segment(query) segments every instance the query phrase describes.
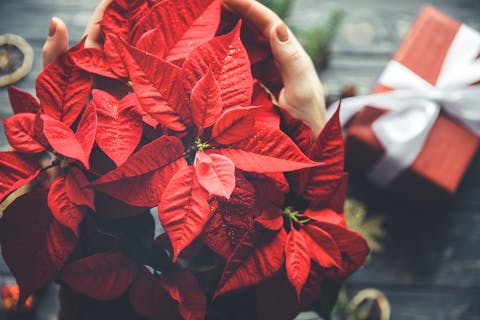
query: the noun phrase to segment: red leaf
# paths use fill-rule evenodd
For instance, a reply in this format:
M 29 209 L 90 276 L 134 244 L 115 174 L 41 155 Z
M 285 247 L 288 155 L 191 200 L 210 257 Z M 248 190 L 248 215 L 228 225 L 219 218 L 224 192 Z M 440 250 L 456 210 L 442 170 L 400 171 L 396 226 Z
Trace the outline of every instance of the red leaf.
M 39 174 L 40 170 L 38 162 L 34 156 L 21 154 L 13 151 L 8 151 L 6 152 L 0 152 L 0 202 L 10 193 L 34 179 Z
M 98 300 L 111 300 L 116 298 L 123 294 L 129 287 L 133 281 L 138 271 L 138 265 L 128 259 L 122 255 L 117 253 L 100 253 L 73 262 L 65 267 L 60 277 L 64 283 L 81 293 Z
M 148 12 L 148 5 L 146 1 L 140 0 L 114 0 L 106 7 L 101 24 L 101 28 L 105 36 L 105 40 L 103 45 L 107 59 L 114 73 L 120 77 L 127 77 L 127 71 L 124 64 L 122 55 L 118 52 L 116 44 L 112 40 L 114 35 L 118 35 L 129 42 L 132 39 L 133 27 L 137 20 Z
M 65 187 L 68 199 L 74 204 L 78 206 L 86 206 L 94 210 L 94 192 L 89 186 L 89 181 L 81 170 L 73 166 L 69 168 L 67 173 L 65 177 Z
M 206 298 L 196 278 L 188 271 L 179 270 L 177 271 L 172 271 L 163 274 L 165 279 L 163 286 L 168 290 L 171 297 L 176 300 L 179 306 L 179 312 L 183 319 L 190 320 L 201 320 L 205 319 L 207 306 L 206 303 Z
M 227 262 L 215 293 L 214 298 L 224 293 L 234 290 L 254 285 L 270 277 L 281 268 L 285 260 L 284 251 L 286 236 L 284 229 L 282 229 L 278 232 L 267 231 L 261 227 L 256 226 L 246 233 Z
M 212 154 L 207 154 L 201 150 L 196 153 L 194 168 L 195 166 L 195 174 L 200 185 L 211 195 L 222 197 L 229 199 L 235 187 L 235 166 L 231 160 L 221 155 L 210 153 Z
M 21 300 L 25 299 L 31 294 L 54 279 L 74 249 L 76 242 L 74 235 L 66 228 L 60 225 L 52 216 L 47 205 L 47 197 L 46 190 L 37 189 L 18 198 L 4 211 L 4 215 L 0 222 L 0 242 L 2 246 L 2 254 L 12 273 L 15 277 L 21 289 Z
M 139 271 L 137 278 L 133 283 L 129 291 L 129 298 L 130 302 L 136 311 L 141 315 L 150 319 L 174 319 L 181 318 L 176 309 L 178 308 L 176 301 L 175 303 L 165 287 L 165 282 L 163 277 L 157 277 L 154 275 L 143 266 Z
M 42 111 L 53 118 L 62 122 L 67 126 L 71 126 L 75 121 L 83 109 L 89 95 L 91 86 L 91 79 L 90 74 L 82 70 L 75 65 L 70 57 L 70 55 L 79 49 L 74 47 L 48 65 L 38 76 L 36 82 L 36 90 Z
M 98 119 L 98 124 L 96 136 L 96 141 L 98 145 L 118 166 L 125 162 L 137 147 L 141 139 L 143 128 L 142 118 L 137 110 L 138 106 L 138 101 L 133 94 L 127 95 L 120 101 L 106 92 L 99 90 L 92 90 L 93 98 L 91 102 L 92 106 L 96 111 Z
M 322 197 L 327 198 L 331 197 L 333 192 L 337 189 L 339 184 L 344 178 L 344 145 L 342 133 L 342 128 L 339 119 L 339 109 L 335 114 L 327 123 L 318 137 L 310 154 L 311 158 L 316 161 L 322 162 L 322 165 L 307 170 L 303 173 L 305 181 L 305 187 L 303 193 L 303 197 L 308 200 L 317 200 Z M 330 192 L 326 192 L 327 188 Z
M 302 232 L 310 250 L 310 254 L 313 260 L 321 266 L 327 268 L 334 267 L 341 270 L 341 263 L 342 259 L 340 250 L 331 235 L 321 228 L 316 225 L 310 223 L 303 226 L 303 229 L 299 232 Z
M 246 106 L 250 105 L 252 94 L 252 86 L 253 82 L 250 70 L 250 63 L 247 53 L 240 40 L 240 22 L 231 32 L 225 35 L 217 37 L 198 47 L 191 52 L 182 67 L 184 78 L 184 82 L 187 92 L 190 92 L 199 79 L 203 77 L 209 69 L 213 72 L 221 90 L 221 96 L 224 108 L 229 108 L 239 106 Z
M 95 140 L 97 129 L 97 116 L 95 108 L 90 103 L 86 108 L 80 120 L 75 136 L 78 142 L 82 148 L 84 152 L 87 163 L 90 157 Z
M 312 219 L 310 224 L 322 229 L 331 236 L 342 253 L 343 260 L 341 266 L 342 266 L 341 270 L 336 271 L 336 276 L 339 278 L 343 278 L 349 275 L 360 267 L 368 255 L 369 249 L 366 241 L 357 232 L 347 229 L 344 216 L 329 209 L 326 209 L 318 211 L 307 210 L 304 215 Z
M 268 230 L 274 231 L 278 231 L 284 227 L 284 220 L 280 209 L 276 208 L 278 209 L 271 210 L 267 210 L 263 211 L 259 217 L 257 217 L 255 221 L 261 225 L 264 228 Z
M 124 202 L 137 206 L 152 207 L 158 205 L 160 197 L 173 175 L 181 168 L 186 166 L 186 162 L 183 158 L 183 144 L 178 138 L 166 136 L 163 136 L 158 139 L 142 147 L 139 151 L 135 153 L 123 164 L 119 167 L 101 177 L 93 183 L 96 189 L 101 191 Z
M 71 55 L 72 61 L 80 68 L 88 72 L 110 78 L 119 78 L 112 70 L 109 62 L 104 50 L 97 48 L 82 48 Z
M 235 179 L 235 188 L 230 199 L 217 199 L 214 213 L 212 217 L 206 224 L 201 236 L 204 243 L 215 252 L 225 258 L 229 257 L 246 232 L 253 226 L 254 219 L 253 212 L 255 204 L 255 192 L 252 186 L 249 182 L 241 173 L 237 172 Z
M 20 113 L 3 120 L 5 135 L 10 145 L 17 151 L 29 153 L 37 153 L 45 151 L 46 148 L 40 143 L 36 133 L 34 125 L 36 117 L 36 114 L 30 113 Z
M 255 117 L 256 122 L 272 126 L 276 128 L 280 128 L 280 115 L 278 110 L 272 102 L 272 98 L 263 85 L 259 81 L 255 81 L 253 88 L 252 105 L 257 106 L 261 106 L 261 108 L 256 112 Z
M 286 263 L 286 270 L 288 279 L 295 289 L 297 294 L 297 298 L 300 299 L 300 295 L 303 287 L 305 284 L 309 274 L 310 273 L 311 261 L 308 244 L 303 235 L 303 233 L 298 231 L 291 225 L 290 231 L 288 234 L 285 247 Z
M 316 188 L 312 188 L 302 194 L 303 198 L 310 201 L 310 208 L 330 208 L 341 214 L 344 209 L 344 205 L 348 183 L 348 174 L 345 172 L 340 172 L 342 173 L 327 175 L 324 177 L 312 177 L 312 181 L 315 180 Z M 323 188 L 319 188 L 321 184 L 323 184 Z M 302 172 L 302 178 L 305 173 Z
M 221 0 L 194 0 L 180 1 L 170 0 L 168 1 L 163 1 L 152 8 L 150 12 L 144 19 L 140 21 L 136 31 L 137 38 L 142 35 L 137 44 L 137 47 L 170 61 L 183 61 L 191 50 L 214 37 L 220 17 Z M 146 31 L 155 27 L 156 28 L 147 32 Z
M 89 166 L 87 155 L 84 150 L 80 144 L 72 130 L 63 123 L 53 119 L 46 115 L 41 115 L 43 122 L 43 132 L 46 138 L 50 144 L 54 151 L 66 157 L 80 161 L 88 170 Z
M 195 176 L 193 167 L 188 166 L 182 168 L 173 176 L 163 194 L 158 209 L 159 220 L 167 233 L 171 241 L 173 249 L 173 260 L 175 261 L 178 256 L 184 248 L 188 246 L 201 232 L 205 224 L 212 214 L 208 201 L 208 194 L 199 183 Z
M 40 107 L 39 103 L 36 98 L 29 93 L 18 88 L 12 85 L 7 88 L 10 102 L 12 109 L 15 114 L 22 113 L 36 113 L 39 111 Z
M 212 73 L 209 70 L 194 87 L 192 90 L 190 101 L 192 112 L 192 117 L 194 122 L 199 129 L 199 137 L 204 129 L 210 127 L 216 122 L 222 111 L 222 102 L 218 85 Z
M 64 226 L 70 229 L 75 235 L 78 239 L 78 229 L 79 225 L 83 220 L 85 216 L 85 211 L 74 204 L 68 196 L 66 188 L 65 177 L 60 176 L 52 184 L 49 190 L 48 197 L 48 205 L 55 219 Z
M 176 107 L 179 91 L 177 87 L 178 79 L 178 67 L 146 52 L 137 49 L 121 41 L 120 39 L 113 37 L 115 45 L 123 51 L 123 60 L 127 62 L 127 68 L 136 95 L 144 110 L 161 124 L 172 130 L 181 131 L 185 129 L 185 125 L 182 122 L 179 115 L 174 111 Z
M 212 130 L 212 138 L 217 142 L 225 145 L 235 143 L 243 139 L 252 133 L 255 123 L 255 118 L 256 112 L 260 107 L 236 107 L 224 112 L 215 124 Z
M 234 163 L 236 168 L 241 170 L 260 173 L 265 172 L 281 172 L 292 171 L 314 166 L 320 164 L 313 161 L 306 157 L 290 139 L 284 133 L 279 130 L 269 126 L 257 124 L 252 131 L 249 136 L 227 148 L 216 149 L 222 154 L 231 159 Z

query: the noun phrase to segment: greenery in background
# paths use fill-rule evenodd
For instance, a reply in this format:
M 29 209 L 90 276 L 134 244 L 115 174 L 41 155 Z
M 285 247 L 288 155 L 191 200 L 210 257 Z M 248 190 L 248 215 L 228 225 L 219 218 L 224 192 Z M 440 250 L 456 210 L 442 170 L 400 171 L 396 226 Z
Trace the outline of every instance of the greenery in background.
M 347 199 L 345 203 L 345 209 L 344 207 L 345 217 L 348 228 L 359 232 L 366 240 L 370 248 L 370 253 L 376 253 L 381 252 L 383 248 L 381 242 L 385 238 L 386 234 L 383 228 L 384 217 L 379 215 L 367 217 L 367 208 L 359 201 L 351 199 Z
M 298 37 L 307 52 L 310 56 L 318 70 L 323 69 L 327 66 L 331 45 L 337 31 L 345 15 L 344 11 L 340 10 L 333 10 L 329 15 L 324 23 L 308 30 L 302 30 L 294 29 L 293 31 Z M 288 22 L 288 19 L 294 0 L 261 0 L 261 2 L 270 8 L 280 16 L 284 20 Z

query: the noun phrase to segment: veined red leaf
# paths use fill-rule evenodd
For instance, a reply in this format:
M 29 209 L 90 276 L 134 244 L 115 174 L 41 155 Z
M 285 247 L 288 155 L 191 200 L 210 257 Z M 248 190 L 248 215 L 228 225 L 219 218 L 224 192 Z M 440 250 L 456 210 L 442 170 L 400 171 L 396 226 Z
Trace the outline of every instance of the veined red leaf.
M 37 153 L 45 151 L 45 146 L 40 143 L 36 133 L 34 125 L 37 115 L 32 113 L 20 113 L 3 120 L 5 135 L 10 145 L 13 148 L 18 151 L 28 153 Z
M 143 266 L 139 271 L 139 272 L 129 291 L 129 301 L 137 312 L 141 315 L 150 319 L 174 319 L 181 318 L 176 309 L 178 308 L 176 301 L 172 299 L 169 293 L 165 287 L 165 282 L 163 275 L 159 277 L 154 275 Z
M 133 27 L 134 23 L 148 11 L 148 5 L 147 1 L 141 0 L 112 0 L 105 10 L 101 23 L 101 28 L 104 33 L 118 34 L 125 39 L 130 39 L 131 30 Z
M 164 35 L 165 31 L 165 26 L 159 24 L 159 26 L 144 33 L 140 38 L 137 43 L 135 47 L 141 50 L 149 53 L 166 60 L 165 57 L 167 53 L 169 48 L 167 46 Z M 170 28 L 166 28 L 167 30 Z
M 255 123 L 255 119 L 256 111 L 258 111 L 259 107 L 237 107 L 225 111 L 215 124 L 212 130 L 212 138 L 218 143 L 226 145 L 238 142 L 251 134 Z
M 343 212 L 348 182 L 348 174 L 345 172 L 341 172 L 336 174 L 330 174 L 324 176 L 312 177 L 311 182 L 314 182 L 309 187 L 304 189 L 302 195 L 303 198 L 310 201 L 310 207 L 315 208 L 331 208 L 339 213 Z M 300 177 L 306 179 L 310 178 L 306 174 L 306 172 L 301 172 Z
M 191 50 L 213 38 L 217 30 L 220 17 L 221 1 L 217 0 L 205 0 L 197 1 L 193 0 L 181 1 L 169 0 L 171 1 L 163 1 L 151 9 L 151 13 L 140 22 L 137 31 L 138 34 L 144 33 L 137 43 L 137 47 L 166 59 L 171 62 L 182 62 Z M 145 33 L 145 31 L 156 26 L 156 28 Z
M 26 91 L 24 91 L 15 86 L 11 85 L 7 89 L 10 102 L 12 109 L 15 114 L 22 113 L 36 113 L 39 111 L 40 107 L 39 103 L 36 98 Z
M 208 194 L 199 183 L 195 176 L 193 167 L 188 166 L 182 168 L 173 176 L 163 194 L 158 209 L 159 220 L 167 233 L 171 241 L 173 249 L 173 260 L 175 261 L 178 256 L 182 251 L 186 247 L 200 234 L 205 224 L 212 214 L 208 201 Z
M 34 179 L 39 174 L 40 170 L 36 157 L 19 153 L 14 151 L 0 152 L 0 202 L 10 193 Z
M 333 183 L 334 189 L 344 177 L 344 145 L 341 125 L 339 119 L 339 109 L 330 120 L 329 120 L 316 140 L 310 155 L 313 160 L 322 162 L 322 165 L 309 169 L 304 172 L 305 186 L 303 193 L 305 199 L 313 200 L 318 199 L 319 195 L 326 194 L 325 190 Z
M 340 250 L 331 235 L 317 225 L 312 224 L 308 224 L 304 225 L 300 232 L 302 232 L 308 245 L 312 259 L 321 266 L 325 268 L 333 267 L 339 269 L 341 269 L 342 256 Z
M 186 166 L 186 162 L 183 157 L 184 150 L 182 142 L 176 137 L 163 136 L 144 146 L 130 157 L 125 163 L 94 181 L 93 184 L 96 189 L 101 191 L 124 202 L 137 206 L 152 207 L 158 205 L 161 195 L 172 177 L 181 168 Z
M 68 199 L 76 206 L 86 206 L 94 210 L 94 190 L 88 185 L 90 184 L 84 173 L 80 169 L 73 167 L 69 167 L 68 171 L 65 177 L 65 187 Z
M 49 190 L 48 197 L 48 206 L 54 218 L 60 223 L 71 230 L 78 239 L 78 227 L 85 217 L 85 210 L 75 205 L 68 196 L 65 181 L 65 177 L 59 176 L 52 184 Z
M 36 82 L 36 89 L 37 95 L 40 101 L 40 106 L 44 113 L 57 120 L 62 122 L 67 126 L 71 126 L 82 111 L 89 95 L 91 87 L 91 78 L 90 74 L 76 66 L 71 59 L 70 55 L 79 49 L 74 47 L 48 65 L 38 76 Z
M 221 155 L 212 153 L 208 154 L 202 151 L 198 151 L 196 154 L 194 168 L 195 166 L 195 174 L 199 183 L 209 194 L 229 199 L 235 187 L 235 166 L 231 160 Z
M 245 171 L 261 173 L 264 172 L 281 172 L 292 171 L 319 165 L 320 163 L 312 161 L 302 153 L 286 134 L 270 126 L 256 124 L 250 135 L 242 140 L 231 145 L 230 148 L 220 148 L 216 150 L 234 162 L 236 168 Z
M 97 129 L 98 124 L 96 111 L 93 105 L 89 104 L 86 108 L 79 122 L 77 130 L 75 136 L 79 144 L 82 148 L 84 152 L 87 163 L 90 157 L 95 140 Z
M 277 181 L 272 179 L 267 176 L 260 176 L 256 178 L 251 180 L 252 185 L 254 186 L 256 195 L 257 195 L 256 200 L 257 206 L 263 210 L 272 211 L 276 211 L 269 208 L 280 208 L 284 205 L 285 201 L 285 193 L 283 189 L 279 186 Z
M 188 271 L 179 270 L 177 271 L 171 271 L 163 274 L 164 278 L 163 286 L 166 288 L 172 298 L 177 301 L 180 314 L 184 320 L 201 320 L 205 319 L 206 311 L 207 307 L 205 294 L 203 292 L 196 278 Z
M 281 111 L 282 115 L 282 129 L 296 144 L 305 154 L 310 154 L 313 147 L 314 142 L 312 138 L 312 131 L 310 127 L 303 121 L 299 119 L 295 118 L 285 111 Z
M 354 231 L 347 229 L 345 219 L 343 214 L 339 214 L 329 209 L 316 211 L 308 210 L 305 212 L 305 216 L 311 218 L 311 224 L 327 232 L 334 240 L 342 253 L 342 269 L 336 271 L 336 276 L 339 278 L 343 278 L 349 275 L 361 266 L 368 255 L 369 251 L 368 245 L 361 235 Z
M 221 96 L 224 109 L 239 106 L 246 106 L 250 105 L 252 96 L 252 87 L 253 81 L 250 69 L 250 62 L 247 53 L 240 40 L 240 31 L 241 23 L 238 23 L 236 27 L 228 34 L 213 38 L 213 39 L 191 51 L 182 67 L 184 79 L 184 83 L 187 93 L 191 91 L 200 78 L 210 70 L 213 72 L 221 90 Z
M 130 42 L 132 39 L 133 27 L 136 21 L 148 12 L 148 2 L 141 0 L 114 0 L 106 7 L 101 24 L 101 28 L 103 32 L 105 40 L 103 46 L 106 57 L 113 72 L 119 77 L 127 77 L 128 73 L 125 67 L 122 55 L 118 50 L 118 47 L 112 39 L 117 35 Z
M 126 96 L 120 101 L 106 92 L 99 90 L 92 90 L 93 99 L 91 103 L 96 111 L 98 119 L 98 125 L 95 139 L 98 145 L 115 163 L 118 166 L 125 162 L 137 147 L 141 139 L 143 128 L 142 118 L 140 114 L 137 110 L 138 106 L 138 101 L 134 94 L 130 94 Z
M 178 76 L 179 68 L 153 55 L 135 48 L 123 42 L 119 38 L 112 37 L 117 48 L 121 49 L 123 53 L 123 59 L 126 63 L 129 75 L 136 95 L 144 110 L 160 123 L 170 129 L 177 131 L 181 131 L 186 128 L 180 117 L 175 111 L 179 93 L 178 84 Z
M 88 170 L 89 166 L 89 162 L 84 150 L 78 141 L 72 130 L 63 123 L 52 118 L 46 115 L 41 115 L 41 119 L 43 120 L 43 133 L 50 144 L 54 151 L 66 157 L 80 161 Z
M 24 301 L 28 296 L 54 279 L 74 249 L 76 242 L 73 233 L 53 219 L 47 204 L 47 191 L 43 189 L 36 189 L 18 198 L 4 211 L 4 215 L 0 222 L 0 242 L 2 246 L 2 253 L 5 260 L 20 287 L 21 293 L 20 301 Z
M 97 48 L 82 48 L 71 55 L 72 60 L 75 64 L 77 66 L 83 70 L 88 72 L 106 77 L 115 79 L 119 77 L 112 71 L 112 70 L 109 62 L 104 50 Z
M 140 44 L 139 38 L 148 31 L 158 26 L 163 30 L 164 44 L 166 48 L 164 57 L 169 61 L 180 60 L 186 57 L 191 50 L 201 44 L 211 39 L 217 30 L 220 19 L 220 15 L 221 1 L 215 0 L 188 0 L 184 1 L 166 0 L 155 5 L 138 23 L 135 27 L 135 35 L 134 42 Z M 147 42 L 155 41 L 155 38 L 149 37 L 142 42 Z
M 249 182 L 240 172 L 236 172 L 235 181 L 235 188 L 230 200 L 218 198 L 214 201 L 215 205 L 214 209 L 214 213 L 205 226 L 201 236 L 203 242 L 211 249 L 218 254 L 225 258 L 229 257 L 246 232 L 253 227 L 254 219 L 253 213 L 255 204 L 255 192 L 252 186 Z
M 286 271 L 288 279 L 295 289 L 297 294 L 297 298 L 300 299 L 301 292 L 310 272 L 311 260 L 308 245 L 304 237 L 302 232 L 297 231 L 292 225 L 290 231 L 288 234 L 285 247 L 286 263 Z
M 276 128 L 280 128 L 280 115 L 278 109 L 274 105 L 272 101 L 271 93 L 267 92 L 267 89 L 259 82 L 261 81 L 256 81 L 253 86 L 252 105 L 257 106 L 261 106 L 261 108 L 256 112 L 255 116 L 255 120 L 257 123 L 261 123 L 272 126 Z
M 283 228 L 284 224 L 284 220 L 280 209 L 278 208 L 274 208 L 269 210 L 265 210 L 257 217 L 255 221 L 260 224 L 263 228 L 268 229 L 266 230 L 278 231 Z
M 199 137 L 204 129 L 210 127 L 216 122 L 222 111 L 222 102 L 218 85 L 212 73 L 208 71 L 193 88 L 191 93 L 190 102 L 192 113 L 192 117 L 194 122 L 199 129 Z
M 285 260 L 284 251 L 286 236 L 284 229 L 282 229 L 278 232 L 272 232 L 259 227 L 255 226 L 246 233 L 227 262 L 215 293 L 214 298 L 224 293 L 237 289 L 254 285 L 270 277 L 281 268 Z
M 123 294 L 130 286 L 138 272 L 138 265 L 131 261 L 121 254 L 115 253 L 100 253 L 73 262 L 65 267 L 61 274 L 61 278 L 64 283 L 81 293 L 98 300 L 111 300 L 116 298 Z

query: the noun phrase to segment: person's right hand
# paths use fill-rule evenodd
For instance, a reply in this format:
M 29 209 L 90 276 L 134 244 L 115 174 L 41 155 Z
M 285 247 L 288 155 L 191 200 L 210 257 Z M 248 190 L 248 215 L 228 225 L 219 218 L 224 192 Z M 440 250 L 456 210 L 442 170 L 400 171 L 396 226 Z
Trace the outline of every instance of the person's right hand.
M 254 25 L 269 40 L 273 55 L 281 75 L 284 87 L 281 91 L 279 97 L 279 105 L 293 116 L 304 121 L 311 127 L 313 138 L 317 137 L 323 128 L 326 122 L 326 113 L 325 102 L 322 85 L 317 75 L 313 62 L 295 37 L 282 20 L 272 11 L 260 3 L 254 0 L 224 0 L 225 7 Z

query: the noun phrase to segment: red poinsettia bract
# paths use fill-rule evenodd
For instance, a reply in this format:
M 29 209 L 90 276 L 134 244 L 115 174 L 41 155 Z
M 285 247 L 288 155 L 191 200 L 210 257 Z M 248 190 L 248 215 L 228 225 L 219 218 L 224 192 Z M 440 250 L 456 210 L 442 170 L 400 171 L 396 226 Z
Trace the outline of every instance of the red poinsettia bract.
M 21 289 L 21 300 L 50 281 L 56 280 L 78 296 L 87 296 L 96 301 L 126 301 L 138 315 L 151 319 L 204 319 L 210 313 L 219 313 L 223 294 L 250 287 L 256 293 L 258 317 L 269 318 L 273 311 L 268 295 L 269 288 L 280 283 L 290 283 L 286 289 L 275 293 L 291 310 L 283 314 L 291 316 L 303 309 L 322 288 L 323 278 L 342 279 L 361 265 L 368 251 L 364 240 L 356 233 L 347 229 L 342 213 L 347 177 L 343 170 L 343 143 L 337 116 L 330 121 L 316 141 L 311 141 L 309 129 L 300 121 L 293 120 L 275 107 L 264 84 L 277 82 L 274 78 L 257 79 L 259 64 L 271 58 L 265 41 L 252 32 L 251 27 L 222 9 L 220 0 L 132 0 L 113 0 L 106 9 L 101 24 L 104 48 L 84 48 L 84 40 L 47 67 L 37 78 L 36 97 L 15 87 L 8 88 L 14 115 L 3 120 L 6 137 L 13 150 L 0 153 L 0 202 L 8 197 L 11 204 L 4 210 L 0 225 L 2 252 Z M 155 239 L 151 208 L 156 208 L 163 233 Z M 16 194 L 16 189 L 27 186 L 25 195 Z

